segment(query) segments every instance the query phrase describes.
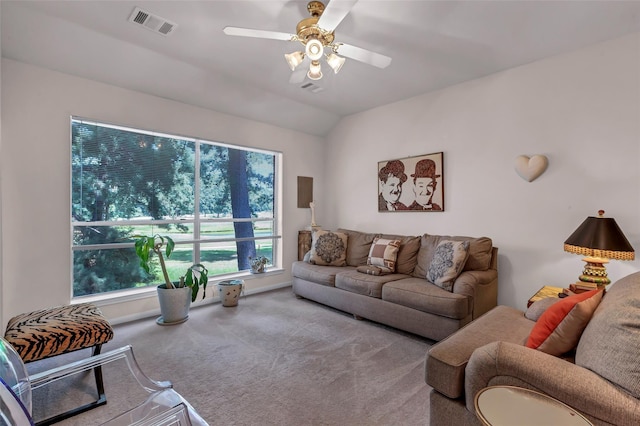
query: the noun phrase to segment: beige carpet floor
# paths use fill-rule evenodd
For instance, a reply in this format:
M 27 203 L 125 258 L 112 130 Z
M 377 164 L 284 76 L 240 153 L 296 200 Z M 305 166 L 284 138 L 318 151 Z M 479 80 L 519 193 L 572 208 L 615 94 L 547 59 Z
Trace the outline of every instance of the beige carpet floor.
M 424 357 L 432 341 L 367 321 L 359 321 L 347 314 L 294 296 L 289 288 L 242 297 L 237 307 L 230 308 L 215 304 L 191 309 L 189 320 L 183 324 L 165 327 L 156 325 L 155 318 L 115 326 L 115 339 L 104 346 L 104 351 L 130 344 L 143 371 L 154 380 L 170 380 L 174 386 L 211 425 L 427 425 L 429 418 L 429 388 L 424 381 Z M 63 425 L 97 425 L 142 402 L 147 396 L 130 374 L 123 359 L 104 366 L 107 405 L 59 423 Z M 89 400 L 96 393 L 89 373 L 71 380 L 65 379 L 36 392 L 34 396 L 34 413 L 37 419 L 70 404 Z M 32 372 L 50 367 L 53 360 L 29 365 Z

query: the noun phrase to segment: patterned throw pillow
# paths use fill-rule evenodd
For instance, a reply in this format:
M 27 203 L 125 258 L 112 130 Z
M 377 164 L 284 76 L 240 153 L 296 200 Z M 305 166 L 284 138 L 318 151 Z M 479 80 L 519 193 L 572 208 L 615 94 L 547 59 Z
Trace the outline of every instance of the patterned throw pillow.
M 460 241 L 442 240 L 437 246 L 426 275 L 428 281 L 448 291 L 452 291 L 454 282 L 462 270 L 469 254 L 469 241 Z
M 380 268 L 382 272 L 391 273 L 395 272 L 396 266 L 397 254 L 401 244 L 400 240 L 393 240 L 376 237 L 372 242 L 367 261 L 367 265 L 375 266 Z
M 313 231 L 312 240 L 312 247 L 310 252 L 309 263 L 318 265 L 329 266 L 346 266 L 347 234 L 322 230 Z
M 539 318 L 529 335 L 526 346 L 556 356 L 560 356 L 576 347 L 585 328 L 593 315 L 603 296 L 603 290 L 592 290 L 561 299 L 549 307 Z

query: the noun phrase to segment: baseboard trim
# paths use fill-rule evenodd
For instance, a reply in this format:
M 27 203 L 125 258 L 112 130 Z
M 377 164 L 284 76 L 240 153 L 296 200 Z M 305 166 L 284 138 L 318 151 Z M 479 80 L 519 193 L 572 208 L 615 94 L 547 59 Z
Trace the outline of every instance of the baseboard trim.
M 108 320 L 113 325 L 124 324 L 138 320 L 152 317 L 156 317 L 160 315 L 160 310 L 158 309 L 149 311 L 141 312 L 116 318 Z M 262 293 L 292 286 L 292 282 L 286 282 L 258 288 L 245 291 L 241 297 Z M 221 303 L 220 298 L 216 296 L 199 302 L 191 307 L 192 310 L 213 304 Z

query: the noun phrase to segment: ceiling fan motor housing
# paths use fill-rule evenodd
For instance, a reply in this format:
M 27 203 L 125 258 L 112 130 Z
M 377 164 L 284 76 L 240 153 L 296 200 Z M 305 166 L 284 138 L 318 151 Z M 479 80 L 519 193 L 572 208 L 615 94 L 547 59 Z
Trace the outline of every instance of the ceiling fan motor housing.
M 314 17 L 318 18 L 323 12 L 325 8 L 324 4 L 322 2 L 318 1 L 310 1 L 307 6 L 307 9 L 311 16 Z
M 334 42 L 334 36 L 333 32 L 326 31 L 318 27 L 317 23 L 324 10 L 325 7 L 323 3 L 319 1 L 312 1 L 308 3 L 307 8 L 311 16 L 300 21 L 297 25 L 296 30 L 299 41 L 306 45 L 307 41 L 313 38 L 318 39 L 325 47 Z

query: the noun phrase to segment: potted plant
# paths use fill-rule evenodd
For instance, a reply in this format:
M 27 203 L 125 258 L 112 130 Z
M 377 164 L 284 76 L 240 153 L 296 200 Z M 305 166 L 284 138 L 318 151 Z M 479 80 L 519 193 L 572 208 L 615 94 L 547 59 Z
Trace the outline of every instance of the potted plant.
M 155 235 L 151 236 L 135 235 L 135 250 L 140 260 L 140 265 L 149 275 L 151 271 L 150 266 L 152 253 L 157 255 L 165 282 L 157 287 L 161 313 L 161 317 L 157 319 L 158 324 L 164 325 L 181 323 L 187 320 L 190 303 L 196 300 L 201 285 L 205 291 L 208 281 L 208 270 L 203 264 L 195 264 L 187 268 L 185 275 L 180 277 L 179 281 L 174 283 L 170 280 L 165 263 L 165 255 L 168 259 L 174 251 L 175 243 L 169 236 Z
M 232 307 L 237 306 L 239 298 L 243 290 L 244 286 L 244 280 L 238 279 L 233 279 L 229 280 L 225 280 L 221 281 L 217 284 L 218 292 L 223 307 Z
M 249 258 L 250 265 L 251 269 L 251 273 L 261 273 L 265 272 L 265 269 L 266 265 L 269 261 L 269 259 L 263 256 L 259 256 L 254 258 L 250 257 Z

